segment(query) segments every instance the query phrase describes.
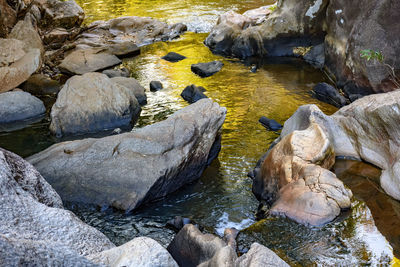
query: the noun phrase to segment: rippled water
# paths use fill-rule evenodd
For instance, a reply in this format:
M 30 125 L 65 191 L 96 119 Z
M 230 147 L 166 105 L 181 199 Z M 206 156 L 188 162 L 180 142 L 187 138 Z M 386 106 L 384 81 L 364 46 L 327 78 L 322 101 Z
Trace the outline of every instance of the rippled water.
M 164 119 L 177 110 L 188 105 L 179 95 L 187 85 L 194 84 L 205 87 L 207 96 L 226 107 L 228 111 L 222 134 L 222 149 L 219 156 L 205 172 L 199 181 L 185 187 L 159 202 L 149 204 L 132 214 L 127 214 L 70 203 L 66 205 L 85 221 L 101 230 L 116 244 L 121 244 L 137 236 L 146 235 L 154 238 L 166 246 L 176 233 L 164 226 L 167 221 L 177 215 L 191 218 L 208 232 L 221 234 L 226 227 L 236 227 L 243 230 L 239 237 L 239 250 L 244 253 L 252 242 L 257 241 L 271 248 L 292 265 L 374 265 L 380 262 L 384 265 L 393 259 L 392 246 L 396 255 L 400 255 L 400 203 L 383 194 L 378 185 L 379 170 L 363 163 L 340 161 L 335 166 L 336 173 L 354 192 L 353 208 L 351 212 L 344 214 L 334 222 L 322 228 L 309 228 L 281 218 L 268 219 L 256 222 L 254 216 L 258 203 L 251 192 L 251 180 L 245 176 L 279 133 L 267 132 L 258 122 L 259 116 L 266 116 L 282 123 L 302 104 L 316 104 L 328 115 L 337 109 L 311 97 L 310 90 L 318 82 L 327 81 L 323 73 L 297 59 L 266 59 L 262 62 L 250 61 L 244 62 L 214 55 L 202 44 L 207 34 L 189 32 L 173 42 L 161 42 L 141 48 L 141 56 L 124 60 L 123 64 L 140 83 L 148 89 L 151 80 L 160 80 L 165 88 L 157 92 L 147 92 L 148 104 L 143 107 L 140 120 L 135 127 L 141 127 Z M 158 1 L 79 0 L 87 15 L 87 22 L 126 15 L 152 16 L 169 22 L 188 22 L 190 31 L 207 32 L 218 15 L 230 9 L 241 11 L 271 3 L 271 1 Z M 48 117 L 25 129 L 8 132 L 0 132 L 0 145 L 25 157 L 39 151 L 58 141 L 48 133 Z M 220 72 L 209 78 L 200 78 L 190 71 L 190 64 L 221 59 L 225 65 Z M 179 63 L 171 63 L 160 59 L 171 50 L 188 57 Z M 249 71 L 254 63 L 260 66 L 255 74 Z M 50 108 L 53 99 L 47 99 Z

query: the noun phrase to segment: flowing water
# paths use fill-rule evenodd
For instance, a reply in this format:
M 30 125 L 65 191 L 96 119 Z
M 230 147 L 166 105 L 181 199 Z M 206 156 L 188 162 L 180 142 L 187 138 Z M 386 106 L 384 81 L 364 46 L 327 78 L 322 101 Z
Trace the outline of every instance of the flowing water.
M 242 230 L 238 238 L 238 250 L 244 254 L 252 243 L 256 241 L 267 246 L 292 265 L 388 265 L 395 255 L 400 256 L 400 203 L 383 194 L 378 184 L 380 170 L 364 163 L 339 160 L 335 166 L 336 173 L 354 193 L 352 209 L 333 222 L 322 228 L 309 228 L 281 218 L 271 218 L 256 222 L 255 215 L 258 203 L 251 191 L 251 180 L 246 176 L 279 133 L 267 132 L 258 122 L 259 117 L 266 116 L 282 123 L 302 104 L 315 104 L 328 115 L 337 109 L 312 98 L 310 90 L 317 82 L 328 81 L 323 73 L 297 59 L 265 59 L 255 73 L 250 72 L 252 61 L 243 62 L 214 55 L 202 44 L 219 14 L 232 9 L 239 12 L 271 3 L 271 1 L 194 1 L 164 1 L 78 0 L 87 13 L 86 23 L 96 20 L 128 15 L 149 16 L 171 23 L 183 22 L 189 25 L 190 32 L 171 42 L 160 42 L 141 48 L 141 54 L 134 58 L 124 60 L 123 64 L 140 83 L 147 88 L 151 80 L 160 80 L 165 88 L 157 92 L 147 92 L 148 104 L 143 107 L 140 120 L 134 127 L 142 127 L 164 119 L 177 110 L 188 105 L 179 95 L 187 85 L 193 84 L 205 87 L 207 96 L 226 107 L 228 112 L 222 131 L 222 149 L 218 157 L 205 171 L 200 180 L 181 189 L 161 201 L 149 204 L 132 214 L 125 214 L 109 209 L 102 209 L 67 202 L 68 207 L 89 224 L 101 230 L 116 244 L 121 244 L 137 236 L 149 236 L 167 245 L 176 233 L 165 227 L 167 221 L 177 215 L 190 218 L 201 226 L 204 231 L 221 235 L 226 227 L 235 227 Z M 60 141 L 50 135 L 48 130 L 49 120 L 47 115 L 43 120 L 21 130 L 5 131 L 0 128 L 0 146 L 15 152 L 22 156 L 27 156 L 42 150 L 54 143 Z M 208 78 L 200 78 L 190 71 L 190 64 L 221 59 L 225 65 L 220 72 Z M 188 58 L 173 64 L 159 58 L 170 51 L 180 53 Z M 49 98 L 45 101 L 50 108 L 54 99 Z

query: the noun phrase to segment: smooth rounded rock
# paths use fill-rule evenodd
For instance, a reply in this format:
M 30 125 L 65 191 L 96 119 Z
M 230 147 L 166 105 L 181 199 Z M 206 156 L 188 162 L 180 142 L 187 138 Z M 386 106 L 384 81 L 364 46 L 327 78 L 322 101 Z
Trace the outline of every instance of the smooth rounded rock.
M 147 104 L 147 97 L 145 92 L 145 88 L 142 86 L 140 84 L 136 79 L 132 78 L 119 77 L 115 77 L 110 80 L 129 89 L 133 92 L 140 105 L 144 105 Z
M 182 98 L 190 103 L 194 103 L 201 99 L 205 98 L 209 98 L 203 93 L 207 90 L 200 86 L 199 87 L 192 84 L 193 85 L 188 86 L 182 91 L 181 96 Z
M 186 57 L 177 53 L 173 52 L 169 52 L 168 54 L 162 57 L 162 59 L 167 60 L 165 61 L 174 62 L 172 63 L 178 62 L 186 58 Z
M 212 62 L 204 63 L 192 64 L 191 67 L 192 72 L 204 78 L 204 77 L 208 77 L 213 75 L 221 70 L 224 64 L 222 62 L 218 61 L 214 61 Z
M 151 81 L 150 84 L 150 91 L 158 91 L 164 88 L 163 87 L 163 86 L 161 82 L 159 81 Z

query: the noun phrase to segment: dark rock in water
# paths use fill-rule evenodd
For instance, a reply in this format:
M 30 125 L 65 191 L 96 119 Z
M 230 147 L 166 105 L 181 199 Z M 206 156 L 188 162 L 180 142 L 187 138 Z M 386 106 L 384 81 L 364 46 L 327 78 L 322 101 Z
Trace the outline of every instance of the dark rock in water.
M 210 153 L 226 116 L 226 109 L 209 99 L 203 99 L 178 111 L 165 120 L 130 132 L 96 139 L 91 138 L 55 144 L 49 148 L 28 158 L 52 185 L 64 200 L 68 201 L 93 204 L 101 206 L 108 205 L 121 210 L 130 211 L 147 202 L 157 200 L 200 178 L 210 159 L 217 156 Z
M 83 256 L 85 256 L 115 247 L 104 234 L 84 223 L 71 212 L 63 209 L 61 198 L 32 165 L 20 157 L 10 152 L 0 148 L 0 254 L 1 265 L 14 266 L 16 262 L 37 266 L 62 266 L 69 263 L 73 265 L 87 262 Z M 5 263 L 12 263 L 11 265 Z
M 194 103 L 199 100 L 204 98 L 208 98 L 203 92 L 207 91 L 206 90 L 206 89 L 200 86 L 198 87 L 192 84 L 193 85 L 188 86 L 183 90 L 181 94 L 182 98 L 190 103 Z
M 36 95 L 49 95 L 49 94 L 53 95 L 57 94 L 60 90 L 61 86 L 59 82 L 50 78 L 43 74 L 33 74 L 22 86 L 23 90 Z
M 162 59 L 172 62 L 178 62 L 186 58 L 186 57 L 177 53 L 173 52 L 169 52 L 168 54 L 162 57 Z
M 175 218 L 170 220 L 167 222 L 167 226 L 169 226 L 173 228 L 178 231 L 182 229 L 186 224 L 190 224 L 193 222 L 188 218 L 184 218 L 180 216 L 176 216 Z
M 323 42 L 322 44 L 316 45 L 311 48 L 303 57 L 304 60 L 314 66 L 318 68 L 323 68 L 323 67 L 325 63 L 325 48 Z
M 252 66 L 250 72 L 255 73 L 256 73 L 258 68 L 256 67 L 258 66 Z
M 59 136 L 89 133 L 112 129 L 126 125 L 136 121 L 139 116 L 141 109 L 139 104 L 135 96 L 134 91 L 113 81 L 105 75 L 100 73 L 87 73 L 81 76 L 77 75 L 70 78 L 65 84 L 58 95 L 57 99 L 51 110 L 51 120 L 50 129 L 53 134 Z
M 191 67 L 192 72 L 204 78 L 204 77 L 208 77 L 213 75 L 221 70 L 224 64 L 220 61 L 211 61 L 213 62 L 204 63 L 192 64 Z
M 356 100 L 361 98 L 365 96 L 362 95 L 360 94 L 351 94 L 348 96 L 351 102 L 357 101 Z
M 140 84 L 137 80 L 133 78 L 119 77 L 115 77 L 110 80 L 129 89 L 132 90 L 136 98 L 140 105 L 144 105 L 147 104 L 147 97 L 145 92 L 145 88 L 142 86 Z
M 46 110 L 44 105 L 42 101 L 34 96 L 26 92 L 20 91 L 9 91 L 11 92 L 0 93 L 0 123 L 7 123 L 25 120 L 33 118 L 38 117 L 44 114 Z
M 313 93 L 318 100 L 322 101 L 337 107 L 339 108 L 346 105 L 347 103 L 346 98 L 340 94 L 336 88 L 326 83 L 318 83 L 313 89 Z
M 272 119 L 267 118 L 263 116 L 259 119 L 259 121 L 267 130 L 272 131 L 277 131 L 281 129 L 282 129 L 283 126 L 276 121 Z
M 102 73 L 106 75 L 110 78 L 119 77 L 124 77 L 128 78 L 130 75 L 130 73 L 128 69 L 126 68 L 122 68 L 120 69 L 110 69 L 102 71 Z
M 158 91 L 164 88 L 163 87 L 163 86 L 161 82 L 159 81 L 151 81 L 150 84 L 150 91 Z

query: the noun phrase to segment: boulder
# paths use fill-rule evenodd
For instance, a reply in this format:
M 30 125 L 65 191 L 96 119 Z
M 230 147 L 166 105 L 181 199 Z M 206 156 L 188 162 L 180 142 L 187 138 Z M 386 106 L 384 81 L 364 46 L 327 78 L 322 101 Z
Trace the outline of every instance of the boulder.
M 54 80 L 43 74 L 35 74 L 28 78 L 28 80 L 24 83 L 23 83 L 21 88 L 25 91 L 35 95 L 56 95 L 60 91 L 61 87 L 60 83 L 58 81 Z
M 192 64 L 191 67 L 192 72 L 198 75 L 203 78 L 206 77 L 212 76 L 213 75 L 221 70 L 224 64 L 222 62 L 218 61 L 214 61 L 212 62 L 204 63 Z
M 281 129 L 282 129 L 283 126 L 279 123 L 276 121 L 272 119 L 267 118 L 263 116 L 259 119 L 259 121 L 262 125 L 263 126 L 269 131 L 277 131 Z
M 180 61 L 184 59 L 186 59 L 186 57 L 177 53 L 173 52 L 169 52 L 168 54 L 162 57 L 162 59 L 166 60 L 167 61 L 175 63 Z
M 150 84 L 150 91 L 158 91 L 164 88 L 163 87 L 163 86 L 161 82 L 159 81 L 151 81 Z
M 75 43 L 78 47 L 82 46 L 87 47 L 106 49 L 108 53 L 122 57 L 137 55 L 140 51 L 139 47 L 158 41 L 166 41 L 176 38 L 186 30 L 186 26 L 179 24 L 170 25 L 148 17 L 141 17 L 132 16 L 128 17 L 123 17 L 112 19 L 108 21 L 97 21 L 92 23 L 85 32 L 79 35 Z
M 113 77 L 115 78 L 111 78 L 111 81 L 127 88 L 133 92 L 136 98 L 140 105 L 143 105 L 147 104 L 147 97 L 145 92 L 145 88 L 142 86 L 140 84 L 136 79 L 132 78 L 118 77 Z
M 61 200 L 58 195 L 33 166 L 16 155 L 0 148 L 0 231 L 1 263 L 8 262 L 19 259 L 27 264 L 32 263 L 43 265 L 60 262 L 63 258 L 67 262 L 86 262 L 82 257 L 115 247 L 101 232 L 87 225 L 80 220 L 71 212 L 63 209 Z
M 322 43 L 324 35 L 322 27 L 325 17 L 325 13 L 328 2 L 327 0 L 310 1 L 306 0 L 286 0 L 282 1 L 278 1 L 276 10 L 269 15 L 261 24 L 257 25 L 253 23 L 231 23 L 238 20 L 234 18 L 242 16 L 232 12 L 222 15 L 229 18 L 219 19 L 216 26 L 214 26 L 204 43 L 215 53 L 242 58 L 254 56 L 294 56 L 293 49 L 297 47 L 307 47 Z M 239 21 L 245 21 L 243 18 Z
M 138 237 L 118 247 L 107 250 L 96 254 L 90 255 L 87 257 L 93 262 L 107 266 L 118 266 L 135 267 L 139 266 L 148 267 L 178 267 L 178 265 L 166 249 L 153 239 L 145 237 Z
M 58 27 L 66 29 L 70 29 L 75 27 L 79 27 L 82 23 L 85 17 L 83 9 L 73 0 L 64 1 L 56 0 L 37 0 L 38 3 L 44 14 L 42 19 L 40 23 L 42 27 L 53 28 Z
M 31 22 L 20 20 L 14 27 L 8 37 L 8 38 L 15 39 L 22 41 L 25 43 L 26 48 L 33 49 L 40 49 L 42 56 L 44 52 L 44 48 L 42 42 L 42 41 L 36 29 L 32 26 Z
M 43 36 L 43 41 L 46 45 L 53 44 L 53 45 L 56 44 L 60 47 L 71 37 L 71 32 L 70 32 L 63 28 L 56 28 L 47 33 Z
M 102 71 L 102 73 L 106 75 L 110 78 L 119 77 L 123 77 L 127 78 L 130 77 L 130 73 L 128 69 L 124 68 L 120 68 L 122 69 L 110 69 Z
M 243 13 L 243 16 L 250 18 L 252 20 L 252 24 L 256 24 L 254 25 L 260 24 L 265 21 L 268 16 L 272 13 L 272 9 L 273 9 L 275 5 L 270 5 L 266 6 L 263 6 L 255 9 L 249 10 Z
M 35 118 L 45 114 L 46 109 L 42 101 L 34 96 L 26 92 L 20 91 L 9 91 L 11 92 L 0 93 L 0 123 L 8 123 L 20 121 Z
M 29 160 L 52 185 L 64 200 L 112 206 L 118 209 L 129 211 L 134 209 L 147 202 L 159 199 L 176 190 L 185 184 L 192 182 L 200 177 L 206 166 L 217 156 L 219 151 L 214 148 L 214 143 L 225 118 L 226 109 L 208 99 L 204 99 L 177 112 L 164 121 L 138 129 L 133 132 L 110 136 L 98 139 L 86 139 L 60 143 L 52 146 L 44 151 L 30 157 Z
M 325 48 L 324 44 L 319 44 L 317 45 L 311 47 L 311 48 L 303 57 L 304 60 L 315 67 L 321 69 L 324 67 L 325 61 Z
M 340 94 L 338 90 L 334 87 L 326 83 L 318 83 L 313 89 L 313 95 L 319 100 L 327 103 L 339 108 L 346 105 L 347 101 L 345 97 Z
M 194 103 L 201 99 L 205 98 L 209 98 L 203 93 L 204 91 L 205 93 L 206 89 L 200 86 L 198 87 L 193 84 L 189 86 L 188 86 L 183 90 L 181 94 L 182 98 L 190 103 Z
M 274 215 L 282 215 L 303 224 L 308 224 L 314 226 L 319 226 L 331 221 L 339 215 L 341 210 L 350 208 L 352 195 L 350 190 L 346 189 L 341 181 L 329 170 L 333 165 L 335 161 L 335 152 L 328 135 L 324 132 L 318 124 L 311 123 L 309 127 L 304 130 L 294 131 L 282 138 L 270 151 L 261 166 L 261 170 L 256 176 L 253 182 L 253 191 L 257 198 L 265 203 L 270 207 L 269 214 Z
M 33 49 L 27 48 L 25 43 L 15 39 L 0 39 L 0 52 L 2 52 L 0 55 L 0 93 L 8 91 L 13 89 L 17 87 L 22 83 L 27 80 L 30 76 L 40 68 L 41 57 L 41 53 L 40 49 Z M 16 52 L 15 55 L 10 56 L 12 52 Z M 23 49 L 23 54 L 21 49 Z
M 81 76 L 74 76 L 67 81 L 59 93 L 56 101 L 51 110 L 51 118 L 50 131 L 58 136 L 77 134 L 90 133 L 115 128 L 129 124 L 137 119 L 140 113 L 141 109 L 133 91 L 114 82 L 105 75 L 98 73 L 88 73 Z
M 400 6 L 400 2 L 388 0 L 364 0 L 356 2 L 352 2 L 343 0 L 331 0 L 326 13 L 327 34 L 325 40 L 325 50 L 326 60 L 325 64 L 330 73 L 334 75 L 336 79 L 338 87 L 343 88 L 347 87 L 346 94 L 366 94 L 392 91 L 399 88 L 390 79 L 390 70 L 384 63 L 391 65 L 398 72 L 400 68 L 400 39 L 397 37 L 400 33 L 400 26 L 398 22 Z M 367 61 L 366 59 L 360 57 L 360 51 L 365 49 L 370 49 L 381 52 L 384 58 L 382 63 L 376 60 Z
M 17 12 L 8 4 L 7 0 L 0 0 L 0 38 L 6 38 L 8 34 L 11 30 L 17 21 Z
M 266 247 L 258 243 L 253 243 L 249 251 L 245 254 L 240 257 L 236 260 L 236 265 L 234 266 L 241 267 L 252 267 L 265 266 L 284 267 L 288 267 L 290 266 L 277 255 L 272 251 Z
M 60 70 L 69 74 L 78 74 L 80 75 L 91 72 L 98 71 L 120 64 L 121 60 L 117 57 L 109 53 L 103 49 L 97 48 L 92 49 L 76 50 L 67 55 L 62 61 L 59 66 Z
M 219 266 L 209 264 L 213 260 L 214 262 L 218 261 L 218 253 L 223 258 L 222 263 L 227 258 L 222 255 L 225 254 L 231 254 L 223 251 L 225 246 L 227 250 L 233 251 L 231 259 L 228 260 L 228 264 L 219 265 L 222 266 L 232 266 L 237 257 L 236 254 L 231 247 L 226 244 L 223 240 L 216 236 L 211 234 L 204 234 L 195 226 L 191 224 L 187 224 L 177 234 L 169 245 L 167 249 L 179 265 L 180 266 L 189 266 L 187 267 L 196 266 Z

